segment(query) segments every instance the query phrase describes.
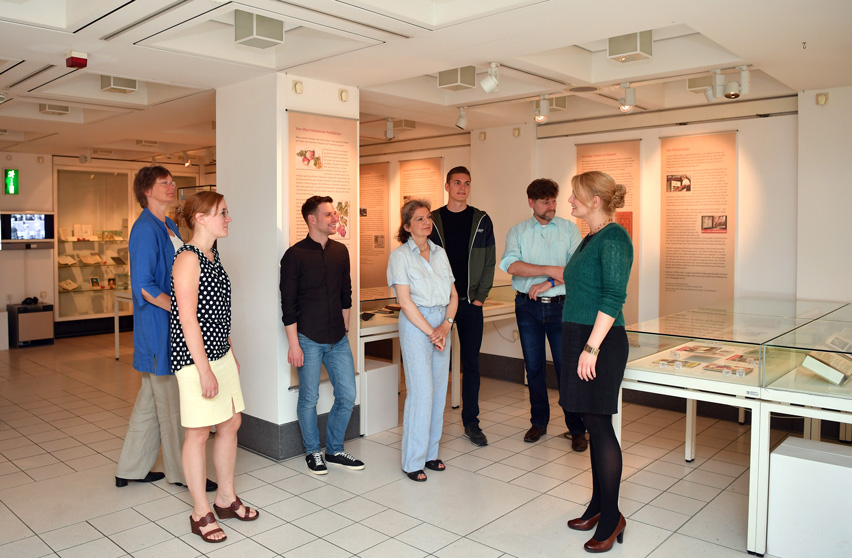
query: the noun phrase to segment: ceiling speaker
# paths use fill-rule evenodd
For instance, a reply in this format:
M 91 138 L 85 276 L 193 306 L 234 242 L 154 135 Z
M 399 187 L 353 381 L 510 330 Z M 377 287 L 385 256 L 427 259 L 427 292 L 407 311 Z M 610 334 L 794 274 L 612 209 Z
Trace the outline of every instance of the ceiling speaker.
M 652 31 L 648 30 L 609 38 L 607 54 L 608 58 L 623 63 L 652 58 Z
M 284 25 L 283 21 L 240 10 L 235 10 L 235 42 L 242 45 L 260 49 L 270 48 L 284 43 Z
M 443 71 L 439 72 L 438 77 L 438 87 L 455 91 L 475 88 L 475 74 L 476 70 L 474 66 L 466 66 Z

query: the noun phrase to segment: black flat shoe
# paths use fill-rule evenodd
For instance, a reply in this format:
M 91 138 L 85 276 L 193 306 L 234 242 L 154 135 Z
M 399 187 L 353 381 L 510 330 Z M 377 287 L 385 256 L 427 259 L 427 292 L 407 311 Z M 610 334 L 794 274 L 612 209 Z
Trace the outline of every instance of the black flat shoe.
M 416 482 L 426 482 L 427 478 L 423 470 L 419 470 L 412 472 L 405 472 L 408 478 Z
M 142 479 L 126 479 L 118 477 L 115 477 L 115 483 L 116 487 L 123 487 L 127 486 L 129 482 L 135 482 L 148 483 L 157 481 L 165 478 L 165 474 L 161 472 L 155 472 L 151 471 Z
M 217 490 L 218 488 L 218 484 L 210 479 L 206 479 L 206 486 L 205 491 L 208 492 L 213 492 Z M 177 486 L 184 487 L 185 485 L 181 483 L 173 483 Z

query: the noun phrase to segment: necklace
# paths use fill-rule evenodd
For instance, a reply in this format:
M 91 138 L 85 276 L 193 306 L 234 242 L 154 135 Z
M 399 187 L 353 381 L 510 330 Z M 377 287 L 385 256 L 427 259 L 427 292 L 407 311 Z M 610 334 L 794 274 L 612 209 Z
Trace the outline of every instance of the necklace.
M 609 218 L 603 222 L 597 227 L 589 233 L 589 236 L 596 234 L 598 232 L 608 224 L 613 222 L 613 218 Z

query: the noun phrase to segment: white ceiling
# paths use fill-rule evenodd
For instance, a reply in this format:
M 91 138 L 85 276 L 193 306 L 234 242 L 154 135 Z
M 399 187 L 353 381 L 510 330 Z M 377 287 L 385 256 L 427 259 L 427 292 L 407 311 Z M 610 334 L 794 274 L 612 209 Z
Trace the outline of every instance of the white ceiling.
M 8 98 L 0 107 L 0 150 L 75 155 L 94 149 L 113 152 L 108 157 L 148 160 L 155 156 L 186 151 L 200 154 L 215 143 L 215 88 L 275 71 L 360 87 L 362 144 L 381 142 L 387 118 L 415 120 L 417 129 L 396 134 L 399 139 L 460 133 L 454 126 L 460 107 L 465 106 L 469 130 L 531 121 L 534 99 L 567 95 L 567 110 L 551 113 L 548 123 L 616 115 L 622 82 L 632 83 L 637 91 L 637 111 L 653 111 L 707 104 L 704 95 L 686 90 L 686 78 L 707 76 L 712 69 L 724 69 L 726 80 L 738 79 L 737 65 L 751 68 L 750 94 L 740 100 L 792 95 L 799 91 L 852 85 L 852 0 L 717 0 L 710 2 L 663 0 L 591 2 L 583 0 L 166 0 L 0 0 L 0 89 Z M 284 21 L 285 44 L 263 50 L 234 44 L 234 13 L 237 9 Z M 437 88 L 439 71 L 462 66 L 476 66 L 477 81 L 486 76 L 490 61 L 499 63 L 500 90 L 489 94 L 478 87 L 460 92 Z M 653 29 L 653 59 L 621 64 L 607 58 L 607 37 Z M 126 94 L 101 92 L 101 75 L 137 79 L 138 91 Z M 77 70 L 64 67 L 66 51 L 88 53 L 88 68 Z M 69 114 L 61 116 L 39 114 L 40 102 L 69 106 Z M 592 93 L 571 93 L 576 86 L 596 87 Z M 136 140 L 155 140 L 159 145 L 143 147 Z

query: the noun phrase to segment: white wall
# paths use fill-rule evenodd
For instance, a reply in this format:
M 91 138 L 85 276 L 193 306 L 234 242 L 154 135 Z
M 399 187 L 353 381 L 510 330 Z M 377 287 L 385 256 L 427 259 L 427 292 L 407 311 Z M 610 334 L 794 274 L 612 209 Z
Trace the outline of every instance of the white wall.
M 799 297 L 826 300 L 852 301 L 852 251 L 848 242 L 852 237 L 852 219 L 849 212 L 852 207 L 852 158 L 850 151 L 852 140 L 852 86 L 816 91 L 806 91 L 799 94 L 798 174 L 798 253 L 797 289 Z M 822 106 L 816 105 L 816 93 L 829 92 L 829 103 Z
M 54 298 L 54 289 L 53 250 L 39 249 L 35 250 L 0 250 L 0 293 L 3 310 L 8 302 L 19 304 L 24 298 L 34 296 L 50 301 Z M 3 169 L 7 168 L 18 169 L 20 173 L 20 195 L 0 195 L 0 211 L 37 211 L 54 212 L 53 179 L 50 155 L 0 152 L 0 163 Z M 46 298 L 41 296 L 42 290 L 48 294 Z

